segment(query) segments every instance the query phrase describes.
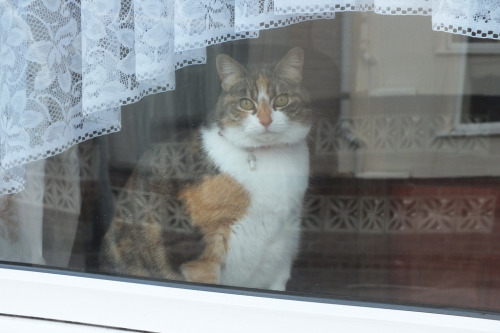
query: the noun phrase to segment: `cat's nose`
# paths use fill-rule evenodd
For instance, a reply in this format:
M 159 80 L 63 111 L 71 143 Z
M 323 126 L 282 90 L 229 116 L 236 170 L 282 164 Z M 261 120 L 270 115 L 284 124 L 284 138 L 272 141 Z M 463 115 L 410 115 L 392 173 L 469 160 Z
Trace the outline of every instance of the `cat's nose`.
M 272 122 L 273 121 L 271 116 L 269 115 L 270 116 L 260 117 L 259 116 L 259 121 L 261 124 L 263 126 L 267 128 Z
M 264 105 L 260 107 L 257 112 L 257 117 L 262 126 L 264 126 L 266 129 L 271 124 L 273 120 L 271 114 L 272 110 L 268 105 Z

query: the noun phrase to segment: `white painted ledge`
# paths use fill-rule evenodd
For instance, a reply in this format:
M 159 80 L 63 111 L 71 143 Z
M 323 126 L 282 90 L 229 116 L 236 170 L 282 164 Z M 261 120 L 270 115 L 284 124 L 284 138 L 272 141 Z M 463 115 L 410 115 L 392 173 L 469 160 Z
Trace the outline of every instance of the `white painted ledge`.
M 34 332 L 27 322 L 24 330 L 19 324 L 23 319 L 14 320 L 5 315 L 29 317 L 59 321 L 88 324 L 93 326 L 76 325 L 79 333 L 82 327 L 87 327 L 89 332 L 102 332 L 104 327 L 156 332 L 308 332 L 312 329 L 317 332 L 373 332 L 396 333 L 408 332 L 447 333 L 500 332 L 500 321 L 484 319 L 418 312 L 289 300 L 185 289 L 134 283 L 0 268 L 0 316 L 0 325 L 7 320 L 21 328 L 12 332 Z
M 134 333 L 134 331 L 126 331 L 102 327 L 94 327 L 86 325 L 54 321 L 20 317 L 16 317 L 0 315 L 0 328 L 2 332 L 15 333 L 28 333 L 36 332 L 59 333 L 125 333 L 123 332 Z

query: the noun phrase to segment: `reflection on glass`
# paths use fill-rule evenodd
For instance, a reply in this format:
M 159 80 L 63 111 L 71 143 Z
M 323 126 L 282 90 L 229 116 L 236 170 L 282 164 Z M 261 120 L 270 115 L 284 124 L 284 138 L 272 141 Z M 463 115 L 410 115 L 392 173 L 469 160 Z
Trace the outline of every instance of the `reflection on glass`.
M 500 53 L 457 52 L 450 37 L 430 30 L 428 17 L 386 17 L 368 14 L 343 14 L 330 21 L 315 21 L 264 32 L 256 39 L 228 43 L 208 48 L 208 65 L 187 67 L 177 72 L 175 91 L 150 96 L 122 109 L 122 132 L 90 140 L 63 154 L 28 166 L 26 171 L 29 185 L 25 192 L 0 198 L 0 255 L 3 260 L 123 275 L 287 291 L 332 297 L 499 311 L 500 267 L 500 228 L 498 211 L 500 196 L 500 143 L 495 103 L 499 97 L 498 83 Z

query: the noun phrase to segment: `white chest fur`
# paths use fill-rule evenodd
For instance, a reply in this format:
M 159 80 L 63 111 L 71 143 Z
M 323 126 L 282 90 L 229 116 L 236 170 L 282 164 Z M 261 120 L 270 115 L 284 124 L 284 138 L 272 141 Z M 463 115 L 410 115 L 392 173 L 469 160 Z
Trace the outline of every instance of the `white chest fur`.
M 305 141 L 292 145 L 285 145 L 275 148 L 257 149 L 253 151 L 256 159 L 256 168 L 252 171 L 248 162 L 248 151 L 234 146 L 226 138 L 219 135 L 216 128 L 203 131 L 203 140 L 205 148 L 220 170 L 236 179 L 249 192 L 251 200 L 250 206 L 245 216 L 234 224 L 229 242 L 229 251 L 221 272 L 220 284 L 283 290 L 289 277 L 291 264 L 298 250 L 300 227 L 300 218 L 304 194 L 308 184 L 309 168 L 308 150 Z

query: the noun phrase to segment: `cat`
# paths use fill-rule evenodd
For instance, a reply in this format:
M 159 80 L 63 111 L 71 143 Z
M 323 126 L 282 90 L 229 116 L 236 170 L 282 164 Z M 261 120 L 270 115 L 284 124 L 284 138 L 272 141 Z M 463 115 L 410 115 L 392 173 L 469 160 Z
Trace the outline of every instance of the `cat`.
M 144 194 L 149 198 L 153 195 L 165 205 L 174 201 L 181 207 L 188 225 L 188 231 L 175 230 L 166 224 L 167 217 L 156 213 L 144 199 L 134 200 L 142 213 L 130 213 L 127 207 L 119 207 L 103 240 L 101 251 L 102 270 L 116 273 L 186 281 L 285 291 L 294 259 L 299 250 L 302 206 L 309 179 L 309 154 L 306 140 L 312 123 L 308 96 L 302 84 L 303 52 L 302 48 L 292 48 L 274 67 L 256 66 L 246 68 L 230 56 L 223 54 L 217 55 L 216 66 L 221 82 L 222 90 L 215 108 L 208 121 L 193 139 L 188 158 L 195 171 L 188 177 L 169 177 L 164 166 L 146 161 L 157 159 L 158 152 L 147 152 L 128 181 L 125 191 Z

